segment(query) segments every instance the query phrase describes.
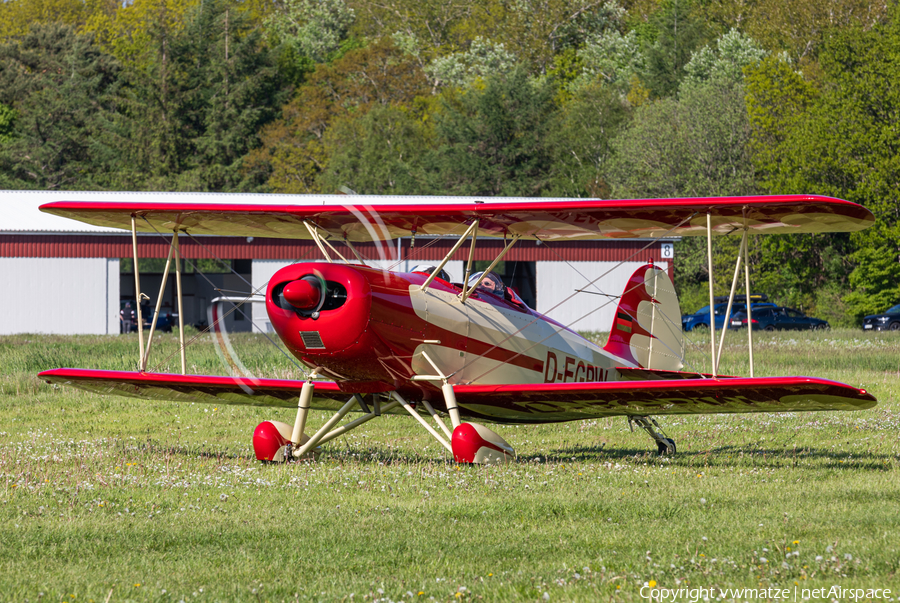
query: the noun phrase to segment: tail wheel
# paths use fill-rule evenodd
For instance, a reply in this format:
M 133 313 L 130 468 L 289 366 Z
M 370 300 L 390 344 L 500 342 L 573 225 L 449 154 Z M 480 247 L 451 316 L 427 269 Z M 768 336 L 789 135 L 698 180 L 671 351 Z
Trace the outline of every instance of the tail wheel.
M 671 438 L 664 438 L 664 442 L 660 441 L 657 441 L 658 450 L 658 454 L 661 456 L 669 454 L 676 454 L 676 446 L 674 440 Z

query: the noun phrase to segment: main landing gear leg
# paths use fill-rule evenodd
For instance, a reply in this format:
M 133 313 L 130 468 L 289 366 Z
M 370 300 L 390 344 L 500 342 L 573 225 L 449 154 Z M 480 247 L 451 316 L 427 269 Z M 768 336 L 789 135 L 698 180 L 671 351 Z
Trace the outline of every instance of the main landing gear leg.
M 660 434 L 654 428 L 662 430 L 656 421 L 652 417 L 646 416 L 629 416 L 628 419 L 629 426 L 633 432 L 635 423 L 640 428 L 644 429 L 656 443 L 658 448 L 658 454 L 663 455 L 668 454 L 673 456 L 676 452 L 676 447 L 673 439 L 666 437 L 664 433 Z

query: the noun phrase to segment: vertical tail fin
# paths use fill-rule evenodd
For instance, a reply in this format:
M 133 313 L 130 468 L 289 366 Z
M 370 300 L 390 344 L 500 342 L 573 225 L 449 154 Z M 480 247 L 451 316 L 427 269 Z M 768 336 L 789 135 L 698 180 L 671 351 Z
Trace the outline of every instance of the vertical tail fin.
M 629 280 L 619 302 L 608 341 L 604 349 L 608 352 L 644 368 L 662 370 L 679 370 L 683 367 L 684 347 L 681 325 L 681 312 L 674 286 L 665 271 L 649 263 L 637 269 Z

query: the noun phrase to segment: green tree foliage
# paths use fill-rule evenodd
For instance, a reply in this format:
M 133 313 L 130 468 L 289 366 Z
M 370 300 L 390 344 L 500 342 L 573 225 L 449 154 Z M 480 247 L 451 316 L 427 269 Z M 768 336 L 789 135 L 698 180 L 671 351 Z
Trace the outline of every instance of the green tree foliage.
M 468 50 L 454 53 L 443 57 L 436 58 L 425 68 L 425 72 L 432 78 L 436 85 L 463 87 L 469 86 L 480 78 L 509 72 L 516 66 L 516 57 L 505 49 L 504 44 L 495 44 L 480 37 L 476 37 L 472 42 Z
M 348 37 L 349 31 L 355 20 L 355 12 L 342 0 L 284 0 L 270 15 L 266 22 L 267 26 L 278 42 L 291 48 L 296 56 L 308 58 L 316 63 L 324 62 L 339 49 L 342 42 Z
M 636 79 L 645 75 L 647 71 L 647 59 L 634 30 L 624 34 L 616 30 L 610 30 L 589 40 L 578 52 L 582 67 L 582 74 L 573 83 L 572 88 L 577 89 L 586 85 L 590 86 L 598 80 L 606 84 L 615 86 L 625 95 Z
M 686 78 L 685 83 L 689 85 L 712 80 L 734 83 L 742 83 L 744 79 L 744 70 L 757 64 L 769 54 L 764 50 L 751 38 L 740 33 L 735 28 L 717 38 L 715 50 L 709 44 L 693 54 L 690 61 L 685 67 Z
M 845 257 L 858 248 L 851 258 L 857 265 L 849 281 L 856 294 L 847 298 L 852 316 L 859 316 L 894 295 L 887 281 L 870 276 L 880 274 L 880 268 L 867 266 L 881 256 L 895 257 L 900 231 L 900 143 L 895 135 L 900 107 L 900 95 L 896 83 L 900 74 L 900 23 L 895 15 L 889 24 L 866 31 L 856 28 L 835 34 L 821 51 L 822 88 L 816 93 L 778 65 L 765 65 L 754 77 L 750 107 L 755 127 L 759 161 L 768 190 L 781 193 L 817 192 L 865 204 L 877 216 L 876 226 L 854 236 L 826 235 L 797 239 L 780 255 L 769 248 L 765 258 L 783 261 L 786 254 L 797 257 L 797 268 L 812 267 L 801 282 L 808 297 L 826 280 L 846 279 L 850 266 L 848 262 L 833 265 L 844 270 L 826 273 L 821 258 L 835 252 Z M 879 250 L 874 255 L 867 250 Z
M 795 64 L 808 64 L 815 59 L 832 31 L 853 29 L 870 30 L 887 19 L 892 3 L 884 1 L 860 0 L 820 0 L 812 2 L 805 0 L 705 0 L 696 7 L 697 13 L 722 32 L 736 27 L 759 42 L 766 49 L 772 52 L 785 52 Z
M 147 63 L 145 69 L 134 68 L 130 73 L 129 133 L 125 148 L 126 164 L 140 167 L 124 176 L 132 187 L 166 190 L 233 190 L 257 187 L 264 183 L 266 174 L 243 169 L 243 155 L 259 145 L 258 130 L 277 115 L 277 109 L 284 96 L 273 58 L 263 45 L 260 30 L 249 28 L 246 16 L 226 0 L 207 0 L 189 13 L 185 28 L 170 35 L 151 38 L 157 47 L 149 52 L 161 58 Z
M 646 50 L 646 66 L 645 79 L 650 90 L 656 97 L 666 97 L 675 93 L 685 75 L 685 67 L 691 59 L 694 51 L 705 44 L 710 34 L 703 21 L 695 14 L 692 0 L 663 0 L 659 9 L 651 18 L 649 23 L 656 36 L 652 43 Z
M 858 324 L 864 316 L 883 312 L 888 308 L 900 301 L 900 282 L 898 282 L 898 247 L 894 245 L 885 245 L 877 247 L 865 247 L 855 252 L 853 259 L 857 266 L 849 278 L 851 292 L 844 297 L 851 318 Z
M 0 103 L 0 145 L 9 142 L 13 139 L 17 114 L 15 110 L 8 106 Z
M 25 35 L 32 25 L 64 24 L 76 27 L 82 25 L 87 17 L 88 5 L 97 5 L 97 0 L 86 2 L 82 0 L 6 0 L 0 3 L 0 40 L 4 40 Z
M 323 191 L 336 192 L 345 186 L 361 194 L 419 194 L 423 188 L 420 180 L 421 158 L 429 148 L 429 132 L 425 125 L 408 111 L 395 106 L 379 105 L 358 117 L 354 114 L 349 114 L 339 119 L 326 132 L 323 143 L 324 153 L 329 159 L 323 174 L 319 177 L 319 185 Z
M 0 170 L 6 187 L 47 189 L 95 187 L 102 183 L 102 173 L 110 171 L 116 152 L 107 145 L 105 136 L 114 120 L 120 99 L 119 64 L 94 44 L 90 37 L 76 34 L 72 26 L 53 24 L 35 26 L 25 35 L 13 42 L 0 47 L 0 103 L 16 113 L 6 113 L 9 140 L 0 147 Z
M 547 136 L 552 156 L 550 195 L 557 196 L 603 198 L 612 194 L 606 177 L 613 154 L 612 140 L 627 126 L 631 108 L 614 86 L 596 83 L 576 91 L 571 99 L 556 112 Z
M 452 102 L 447 102 L 441 111 L 435 115 L 436 124 L 437 148 L 425 158 L 427 181 L 431 193 L 466 195 L 540 196 L 549 190 L 551 179 L 550 165 L 552 152 L 547 143 L 548 128 L 555 115 L 555 87 L 546 81 L 530 79 L 524 69 L 519 68 L 507 75 L 496 75 L 488 78 L 483 89 L 471 88 Z
M 609 172 L 615 197 L 636 198 L 713 196 L 729 196 L 753 194 L 757 191 L 750 148 L 750 126 L 745 107 L 743 86 L 725 79 L 717 79 L 683 86 L 679 97 L 663 99 L 636 109 L 633 122 L 613 143 L 616 155 Z M 709 280 L 705 241 L 697 237 L 686 237 L 675 246 L 679 264 L 675 282 L 681 295 L 700 297 Z M 737 236 L 715 239 L 714 255 L 717 260 L 714 271 L 720 275 L 726 273 L 737 254 Z M 696 226 L 706 226 L 704 215 L 694 218 Z M 718 293 L 726 293 L 723 280 L 716 280 Z
M 270 173 L 268 184 L 275 192 L 296 193 L 320 192 L 321 183 L 317 180 L 328 164 L 328 151 L 325 146 L 324 136 L 335 119 L 351 115 L 357 119 L 376 106 L 408 105 L 427 91 L 427 81 L 424 74 L 411 57 L 396 47 L 389 38 L 363 48 L 351 51 L 333 63 L 320 65 L 306 83 L 298 89 L 293 99 L 283 107 L 281 118 L 266 126 L 261 133 L 262 147 L 250 153 L 247 159 L 247 168 Z

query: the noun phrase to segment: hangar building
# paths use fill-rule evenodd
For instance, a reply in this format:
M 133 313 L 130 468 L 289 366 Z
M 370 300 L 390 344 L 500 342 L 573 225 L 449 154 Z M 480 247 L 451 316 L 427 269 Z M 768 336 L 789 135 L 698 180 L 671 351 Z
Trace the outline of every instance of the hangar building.
M 131 232 L 98 227 L 39 212 L 38 206 L 55 201 L 174 202 L 298 204 L 298 196 L 200 193 L 142 193 L 7 191 L 0 193 L 0 271 L 6 283 L 6 294 L 0 298 L 0 335 L 23 333 L 79 334 L 119 334 L 121 307 L 135 299 Z M 652 260 L 673 275 L 673 240 L 619 239 L 592 241 L 563 241 L 543 244 L 523 240 L 513 247 L 497 271 L 530 306 L 579 331 L 609 331 L 617 300 L 631 274 L 639 266 Z M 185 324 L 205 325 L 209 304 L 218 297 L 248 298 L 252 292 L 265 292 L 265 284 L 279 268 L 298 261 L 321 261 L 321 256 L 313 241 L 276 238 L 181 236 Z M 395 239 L 381 249 L 402 259 L 380 263 L 395 270 L 407 270 L 419 264 L 437 264 L 452 247 L 453 239 L 420 237 Z M 141 290 L 155 305 L 171 236 L 154 233 L 137 233 Z M 225 325 L 228 331 L 272 330 L 262 304 L 255 303 L 243 312 L 231 312 Z M 500 240 L 479 239 L 474 260 L 485 265 L 494 259 L 504 243 Z M 468 245 L 460 249 L 446 268 L 454 280 L 462 280 Z M 174 278 L 168 279 L 160 312 L 170 312 L 177 308 Z M 340 204 L 341 196 L 303 196 L 302 203 Z M 418 204 L 435 203 L 434 198 L 381 198 L 382 202 Z M 356 245 L 363 257 L 378 257 L 374 245 Z M 457 197 L 460 202 L 475 201 Z

